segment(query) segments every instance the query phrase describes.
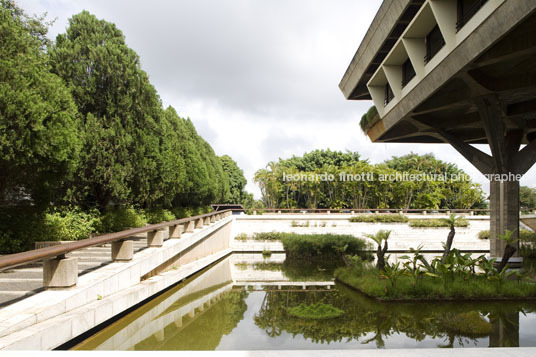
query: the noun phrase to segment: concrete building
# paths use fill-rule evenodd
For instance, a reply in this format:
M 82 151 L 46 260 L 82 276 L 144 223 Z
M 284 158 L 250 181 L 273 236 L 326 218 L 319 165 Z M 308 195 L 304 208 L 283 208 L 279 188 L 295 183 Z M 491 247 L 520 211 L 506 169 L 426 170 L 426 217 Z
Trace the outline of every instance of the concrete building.
M 373 142 L 424 143 L 449 143 L 491 181 L 491 237 L 509 230 L 519 233 L 519 181 L 511 179 L 516 175 L 524 175 L 536 160 L 536 1 L 514 0 L 384 0 L 339 85 L 348 100 L 373 100 L 378 113 L 363 129 Z M 505 243 L 496 239 L 491 240 L 491 256 L 502 256 Z M 482 152 L 470 144 L 489 144 L 491 155 Z

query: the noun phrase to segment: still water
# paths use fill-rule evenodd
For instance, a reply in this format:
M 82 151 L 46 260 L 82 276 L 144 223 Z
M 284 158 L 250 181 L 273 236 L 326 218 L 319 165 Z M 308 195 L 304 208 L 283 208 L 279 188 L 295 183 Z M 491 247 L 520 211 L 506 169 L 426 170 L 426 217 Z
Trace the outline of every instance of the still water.
M 235 254 L 221 261 L 190 280 L 170 290 L 74 347 L 80 350 L 251 350 L 421 348 L 461 347 L 536 346 L 536 303 L 378 303 L 332 281 L 333 264 L 292 264 L 286 261 L 284 255 L 274 255 L 269 258 L 254 254 Z M 311 305 L 320 302 L 345 310 L 343 316 L 326 320 L 316 320 L 293 317 L 286 310 L 301 304 Z

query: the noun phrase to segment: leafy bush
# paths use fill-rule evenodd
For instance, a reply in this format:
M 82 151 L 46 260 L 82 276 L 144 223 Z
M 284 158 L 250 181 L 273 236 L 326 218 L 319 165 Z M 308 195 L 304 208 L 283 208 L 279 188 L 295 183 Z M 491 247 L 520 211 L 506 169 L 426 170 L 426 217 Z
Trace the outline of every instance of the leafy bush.
M 491 238 L 490 237 L 490 230 L 483 230 L 478 233 L 478 238 L 483 240 Z
M 163 222 L 172 221 L 176 219 L 176 216 L 170 211 L 165 209 L 159 208 L 155 208 L 157 209 L 147 209 L 143 211 L 148 223 L 153 224 L 155 224 Z
M 362 215 L 354 216 L 349 219 L 350 222 L 356 222 L 377 223 L 405 223 L 409 221 L 408 217 L 403 215 L 397 214 L 381 214 L 377 215 Z
M 278 241 L 282 240 L 283 236 L 285 236 L 285 233 L 277 232 L 273 231 L 271 232 L 264 232 L 254 233 L 252 239 L 255 240 Z
M 344 254 L 354 255 L 358 255 L 364 259 L 372 259 L 372 254 L 367 251 L 371 249 L 369 244 L 364 240 L 350 235 L 324 234 L 306 234 L 282 233 L 281 238 L 287 257 L 299 258 L 320 257 L 329 257 L 333 258 L 340 257 Z
M 536 232 L 533 232 L 529 230 L 523 229 L 521 229 L 520 232 L 519 237 L 521 242 L 528 242 L 526 243 L 535 242 L 536 244 Z M 483 240 L 491 238 L 490 237 L 490 231 L 488 230 L 484 230 L 479 232 L 478 237 L 479 239 L 483 239 Z
M 399 262 L 386 266 L 386 272 L 379 272 L 369 264 L 359 269 L 341 268 L 335 272 L 336 279 L 359 290 L 366 295 L 383 300 L 411 300 L 415 299 L 424 300 L 453 299 L 483 299 L 536 297 L 536 285 L 531 282 L 525 281 L 523 274 L 515 270 L 502 269 L 494 267 L 496 259 L 487 259 L 484 255 L 473 259 L 471 253 L 462 254 L 459 250 L 453 249 L 447 257 L 444 264 L 440 257 L 436 257 L 429 263 L 422 257 L 414 257 L 412 262 L 410 257 L 398 257 L 403 260 L 411 260 L 401 267 Z M 419 254 L 417 249 L 414 254 Z
M 101 221 L 98 227 L 98 232 L 102 233 L 115 232 L 131 228 L 142 227 L 147 223 L 147 219 L 143 213 L 138 212 L 132 207 L 119 206 L 107 209 L 101 218 Z
M 89 238 L 90 234 L 96 232 L 100 222 L 99 214 L 97 210 L 87 212 L 83 212 L 78 208 L 68 208 L 53 212 L 46 213 L 43 221 L 34 238 L 35 241 L 64 241 L 77 240 Z
M 235 236 L 235 240 L 237 240 L 244 241 L 248 239 L 248 237 L 246 233 L 240 233 Z
M 379 117 L 377 110 L 375 106 L 371 106 L 367 112 L 361 117 L 360 124 L 361 129 L 365 132 L 369 127 L 372 122 L 377 118 L 375 117 Z
M 342 310 L 335 307 L 330 304 L 325 304 L 320 302 L 312 305 L 307 305 L 303 303 L 295 307 L 287 308 L 287 313 L 292 316 L 300 318 L 309 319 L 314 319 L 318 320 L 331 319 L 336 318 L 342 316 L 345 312 Z
M 418 219 L 409 221 L 409 226 L 415 228 L 438 228 L 449 227 L 449 223 L 444 220 L 438 219 Z M 461 219 L 456 222 L 455 227 L 469 227 L 469 222 L 465 219 Z
M 203 214 L 208 213 L 212 211 L 212 208 L 208 206 L 203 206 L 199 207 L 179 207 L 171 209 L 171 212 L 175 217 L 177 219 L 185 218 Z

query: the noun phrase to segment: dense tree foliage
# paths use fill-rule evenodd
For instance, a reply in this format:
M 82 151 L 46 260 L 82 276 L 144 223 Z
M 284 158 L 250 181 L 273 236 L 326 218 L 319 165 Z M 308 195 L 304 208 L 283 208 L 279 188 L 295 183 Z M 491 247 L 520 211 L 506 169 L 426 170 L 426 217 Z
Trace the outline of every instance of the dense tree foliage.
M 0 0 L 0 120 L 0 246 L 0 254 L 30 248 L 33 240 L 60 239 L 48 233 L 63 229 L 63 236 L 83 237 L 72 222 L 78 222 L 90 232 L 103 232 L 116 226 L 98 224 L 101 220 L 108 221 L 121 217 L 123 212 L 132 212 L 139 222 L 169 219 L 199 212 L 210 203 L 242 199 L 248 197 L 243 191 L 245 180 L 241 171 L 230 157 L 219 158 L 211 147 L 197 132 L 191 120 L 180 117 L 171 106 L 164 110 L 160 99 L 148 76 L 141 68 L 139 56 L 126 45 L 125 37 L 116 26 L 85 11 L 73 16 L 66 31 L 53 42 L 46 37 L 48 25 L 42 17 L 28 17 L 13 1 Z
M 522 210 L 527 210 L 536 209 L 536 188 L 533 188 L 525 186 L 521 186 L 520 189 L 520 206 Z
M 246 200 L 246 196 L 245 187 L 247 183 L 243 171 L 239 168 L 237 164 L 231 157 L 227 155 L 222 155 L 220 159 L 222 163 L 222 167 L 227 177 L 227 181 L 229 182 L 229 194 L 223 202 L 224 203 L 228 203 L 237 204 L 242 203 Z
M 84 146 L 78 172 L 72 183 L 73 198 L 86 205 L 104 208 L 111 202 L 136 204 L 143 207 L 185 205 L 202 205 L 222 200 L 227 196 L 229 188 L 219 159 L 208 144 L 199 136 L 190 120 L 180 118 L 172 107 L 163 110 L 159 96 L 141 67 L 138 55 L 126 45 L 124 35 L 114 24 L 99 19 L 84 10 L 71 18 L 66 33 L 59 35 L 50 52 L 53 71 L 62 77 L 71 90 L 81 116 L 80 130 L 85 134 Z
M 42 34 L 32 19 L 25 17 L 20 10 L 8 1 L 2 0 L 0 4 L 0 37 L 2 41 L 0 48 L 0 202 L 30 199 L 37 205 L 45 204 L 58 194 L 62 180 L 70 176 L 76 163 L 80 145 L 80 141 L 75 122 L 76 108 L 67 89 L 61 80 L 49 71 L 47 55 L 41 49 L 43 45 Z
M 266 206 L 273 208 L 427 208 L 435 209 L 442 208 L 479 208 L 485 206 L 483 193 L 479 185 L 472 182 L 465 173 L 453 164 L 443 162 L 434 158 L 432 154 L 422 155 L 412 154 L 401 157 L 395 157 L 381 164 L 373 165 L 359 158 L 359 154 L 316 150 L 300 158 L 294 157 L 290 159 L 271 162 L 263 169 L 256 171 L 255 181 L 259 186 Z

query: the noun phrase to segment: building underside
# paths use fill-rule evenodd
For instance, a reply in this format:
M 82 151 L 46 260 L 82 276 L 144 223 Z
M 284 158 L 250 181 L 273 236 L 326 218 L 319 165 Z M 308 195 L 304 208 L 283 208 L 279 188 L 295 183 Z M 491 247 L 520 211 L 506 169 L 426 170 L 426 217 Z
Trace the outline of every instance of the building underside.
M 395 43 L 372 74 L 370 70 L 379 56 L 368 54 L 373 60 L 359 72 L 360 62 L 367 54 L 361 46 L 340 85 L 348 99 L 373 99 L 380 115 L 367 129 L 367 134 L 373 142 L 420 143 L 449 143 L 483 174 L 523 175 L 535 164 L 536 156 L 536 2 L 508 0 L 504 1 L 481 1 L 489 13 L 462 41 L 453 36 L 449 46 L 449 33 L 440 26 L 448 48 L 434 67 L 426 72 L 426 63 L 420 72 L 412 55 L 411 28 L 401 34 L 405 46 L 400 50 Z M 491 256 L 502 256 L 506 244 L 496 237 L 510 229 L 516 237 L 519 232 L 519 180 L 490 181 L 491 237 Z M 390 10 L 401 22 L 410 10 L 417 18 L 405 23 L 421 25 L 415 8 L 420 8 L 420 14 L 428 10 L 421 6 L 429 6 L 429 13 L 434 15 L 438 25 L 442 25 L 442 18 L 449 18 L 447 2 L 455 6 L 455 0 L 439 3 L 443 0 L 406 1 L 406 8 L 394 9 L 395 3 L 386 0 L 380 9 L 384 23 Z M 411 88 L 393 90 L 396 101 L 390 105 L 389 88 L 385 90 L 385 102 L 380 103 L 377 88 L 400 85 L 393 69 L 404 60 L 404 49 L 415 67 L 417 75 Z M 471 144 L 489 144 L 491 156 L 479 150 Z M 384 50 L 391 32 L 377 51 Z M 368 51 L 373 46 L 372 35 L 368 34 L 369 42 Z M 377 15 L 372 25 L 380 26 L 381 22 Z M 394 29 L 400 24 L 393 20 Z

